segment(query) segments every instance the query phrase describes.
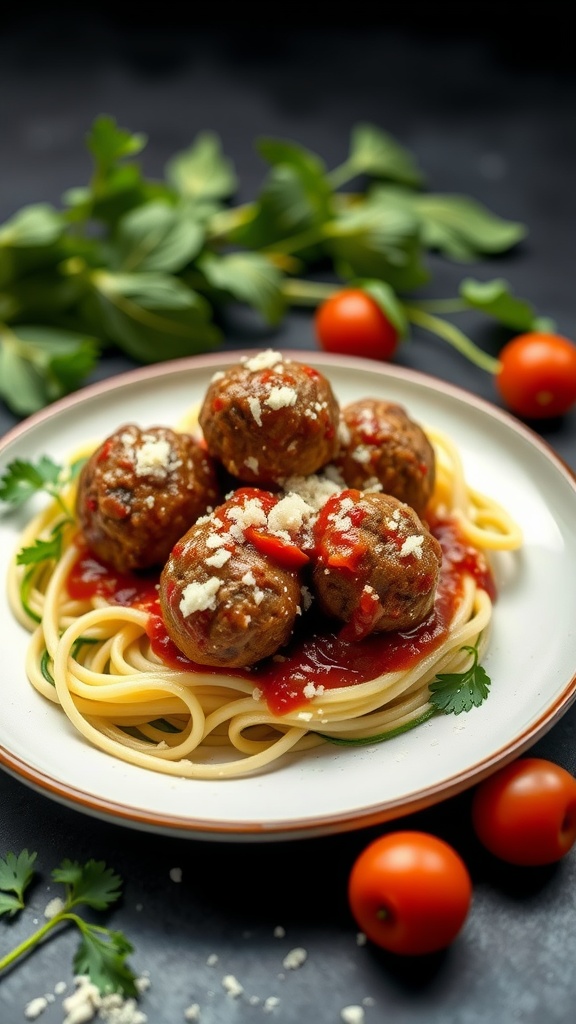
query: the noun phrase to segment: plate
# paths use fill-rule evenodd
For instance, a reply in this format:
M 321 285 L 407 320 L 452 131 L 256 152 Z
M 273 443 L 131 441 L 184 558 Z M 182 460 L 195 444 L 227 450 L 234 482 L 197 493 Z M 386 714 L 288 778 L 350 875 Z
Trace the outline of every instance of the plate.
M 347 748 L 324 747 L 290 756 L 266 774 L 216 782 L 173 778 L 125 764 L 88 745 L 56 706 L 45 701 L 28 683 L 24 670 L 28 633 L 13 620 L 4 595 L 0 600 L 0 626 L 3 672 L 0 730 L 0 765 L 25 783 L 49 797 L 85 813 L 147 831 L 212 840 L 286 840 L 341 832 L 385 822 L 434 804 L 475 784 L 498 766 L 522 753 L 561 718 L 576 697 L 576 589 L 572 580 L 576 556 L 576 477 L 537 435 L 505 413 L 462 390 L 416 372 L 367 360 L 296 351 L 283 354 L 318 367 L 327 375 L 341 404 L 370 395 L 402 403 L 416 421 L 448 432 L 458 443 L 470 485 L 499 499 L 523 529 L 524 544 L 520 553 L 499 553 L 495 568 L 499 590 L 489 650 L 483 663 L 492 679 L 491 696 L 481 707 L 461 716 L 438 716 L 410 732 L 373 747 Z M 240 354 L 227 352 L 143 368 L 87 388 L 43 410 L 12 430 L 0 444 L 0 473 L 14 458 L 35 459 L 44 453 L 62 461 L 83 441 L 100 440 L 130 419 L 142 426 L 176 424 L 189 408 L 200 401 L 214 372 L 238 361 Z M 18 509 L 0 517 L 0 577 L 4 579 L 21 530 L 30 513 Z

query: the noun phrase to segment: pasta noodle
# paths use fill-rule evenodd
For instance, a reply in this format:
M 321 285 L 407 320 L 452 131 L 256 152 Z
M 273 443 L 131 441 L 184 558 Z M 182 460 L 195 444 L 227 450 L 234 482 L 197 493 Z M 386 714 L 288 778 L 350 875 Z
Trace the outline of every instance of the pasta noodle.
M 438 673 L 463 671 L 471 660 L 465 646 L 476 646 L 480 660 L 488 643 L 493 607 L 491 596 L 470 571 L 464 574 L 462 590 L 446 635 L 411 666 L 394 669 L 349 685 L 318 687 L 306 701 L 280 715 L 271 711 L 257 673 L 181 667 L 165 663 L 149 638 L 149 610 L 110 602 L 98 594 L 85 600 L 71 599 L 66 581 L 79 551 L 75 543 L 76 525 L 72 521 L 62 524 L 62 557 L 28 568 L 13 561 L 9 577 L 9 601 L 15 617 L 32 633 L 25 666 L 29 681 L 42 696 L 60 706 L 72 725 L 92 744 L 116 758 L 163 774 L 198 779 L 227 779 L 272 768 L 286 753 L 304 751 L 328 742 L 366 742 L 393 735 L 426 720 L 436 710 L 429 701 L 429 685 Z M 457 447 L 444 432 L 426 427 L 436 458 L 436 485 L 429 507 L 432 518 L 456 522 L 460 538 L 481 553 L 517 549 L 523 541 L 518 526 L 498 503 L 468 486 Z M 36 516 L 20 538 L 19 550 L 47 537 L 63 519 L 62 503 L 55 501 Z M 69 483 L 61 498 L 73 510 L 76 484 Z

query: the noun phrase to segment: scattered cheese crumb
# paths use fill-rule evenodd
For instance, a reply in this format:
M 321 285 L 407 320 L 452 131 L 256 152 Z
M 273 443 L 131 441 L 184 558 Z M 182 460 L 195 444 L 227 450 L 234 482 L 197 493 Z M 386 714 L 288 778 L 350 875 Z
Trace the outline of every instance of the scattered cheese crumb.
M 261 409 L 261 405 L 260 400 L 256 397 L 250 397 L 248 400 L 248 404 L 253 417 L 256 422 L 258 426 L 262 426 Z
M 44 917 L 48 920 L 53 918 L 64 909 L 65 905 L 64 901 L 59 897 L 53 897 L 46 906 L 44 912 Z
M 286 386 L 276 386 L 271 388 L 269 396 L 265 400 L 265 404 L 274 410 L 294 406 L 298 397 L 297 391 L 293 388 Z
M 34 1020 L 38 1018 L 48 1006 L 48 1002 L 47 998 L 43 996 L 39 996 L 29 1001 L 24 1010 L 24 1016 L 30 1020 Z
M 367 937 L 365 933 L 361 932 L 358 932 L 356 938 L 356 942 L 358 946 L 363 946 L 367 944 Z
M 411 536 L 406 538 L 401 547 L 399 553 L 400 557 L 406 557 L 411 554 L 413 554 L 420 559 L 422 558 L 422 548 L 424 537 L 422 536 Z
M 281 938 L 285 937 L 286 932 L 283 926 L 276 926 L 273 933 L 275 938 Z
M 307 699 L 311 699 L 315 696 L 321 696 L 325 691 L 324 685 L 320 684 L 317 685 L 312 682 L 306 684 L 303 690 L 303 694 Z
M 219 958 L 217 954 L 213 953 L 208 956 L 206 962 L 207 966 L 214 967 L 219 962 Z
M 145 441 L 138 449 L 136 453 L 135 472 L 137 476 L 142 476 L 150 474 L 155 475 L 166 475 L 170 467 L 170 457 L 172 450 L 170 443 L 165 439 L 157 439 Z
M 363 1024 L 365 1018 L 365 1014 L 362 1006 L 353 1005 L 342 1008 L 340 1016 L 344 1024 Z
M 244 993 L 243 987 L 237 979 L 232 975 L 225 975 L 222 980 L 222 985 L 223 987 L 231 998 L 237 998 Z
M 183 589 L 179 606 L 183 616 L 187 617 L 195 612 L 207 610 L 213 610 L 216 606 L 216 594 L 223 581 L 216 577 L 212 577 L 202 584 L 194 580 Z
M 280 353 L 270 348 L 248 359 L 244 359 L 244 365 L 252 372 L 257 372 L 264 369 L 273 369 L 277 363 L 283 364 L 283 357 Z
M 220 568 L 231 558 L 231 552 L 224 547 L 220 547 L 214 554 L 205 559 L 205 564 L 219 568 Z
M 198 1003 L 193 1003 L 185 1009 L 184 1013 L 184 1017 L 186 1021 L 191 1022 L 196 1022 L 200 1021 L 200 1007 Z
M 176 883 L 180 883 L 182 880 L 182 869 L 178 867 L 170 869 L 169 875 L 171 880 Z
M 288 970 L 293 970 L 298 968 L 303 965 L 307 958 L 307 951 L 301 947 L 294 947 L 285 957 L 283 961 L 283 967 Z
M 279 1006 L 280 1002 L 279 998 L 275 996 L 269 996 L 265 1001 L 263 1007 L 263 1012 L 269 1013 Z

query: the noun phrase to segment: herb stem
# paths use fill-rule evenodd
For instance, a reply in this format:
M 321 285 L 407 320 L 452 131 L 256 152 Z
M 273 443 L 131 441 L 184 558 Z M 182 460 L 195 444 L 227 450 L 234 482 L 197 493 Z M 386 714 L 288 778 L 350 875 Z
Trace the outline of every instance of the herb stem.
M 73 917 L 76 915 L 68 915 L 64 910 L 56 915 L 41 926 L 25 940 L 15 947 L 6 955 L 0 959 L 0 972 L 8 967 L 25 954 L 33 949 L 44 939 L 46 935 L 60 923 L 68 917 Z
M 257 211 L 257 205 L 253 202 L 238 205 L 229 209 L 220 210 L 213 214 L 207 224 L 207 237 L 212 241 L 222 238 L 239 227 L 241 227 L 250 222 L 255 216 Z
M 267 246 L 263 246 L 260 251 L 265 254 L 273 254 L 277 252 L 288 254 L 294 253 L 313 246 L 324 240 L 326 229 L 329 225 L 323 224 L 277 241 Z
M 414 305 L 405 305 L 404 310 L 410 322 L 431 332 L 442 338 L 478 367 L 493 375 L 497 375 L 501 366 L 500 361 L 482 350 L 466 335 L 456 326 L 436 316 L 425 310 Z
M 316 306 L 320 302 L 329 297 L 339 289 L 339 285 L 322 282 L 317 282 L 300 279 L 286 279 L 282 284 L 282 292 L 285 298 L 291 303 L 295 305 L 306 306 Z
M 450 298 L 446 299 L 435 299 L 417 300 L 412 302 L 413 308 L 433 313 L 455 313 L 471 309 L 464 301 L 458 298 Z
M 335 168 L 328 172 L 327 177 L 331 187 L 335 190 L 339 188 L 358 175 L 358 171 L 355 161 L 351 159 L 347 159 Z

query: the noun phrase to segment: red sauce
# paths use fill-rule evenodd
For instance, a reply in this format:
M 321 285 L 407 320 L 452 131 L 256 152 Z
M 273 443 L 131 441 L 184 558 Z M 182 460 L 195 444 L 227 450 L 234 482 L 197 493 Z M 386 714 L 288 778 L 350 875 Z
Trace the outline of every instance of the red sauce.
M 445 638 L 462 590 L 464 574 L 470 574 L 494 602 L 496 595 L 494 580 L 485 559 L 462 539 L 456 522 L 448 519 L 429 522 L 430 531 L 439 539 L 443 552 L 442 568 L 433 611 L 425 621 L 411 630 L 371 635 L 358 642 L 346 638 L 346 631 L 309 613 L 303 617 L 289 646 L 283 649 L 279 660 L 268 659 L 249 669 L 233 669 L 234 673 L 250 680 L 264 693 L 270 710 L 277 715 L 285 714 L 305 705 L 309 701 L 303 691 L 309 683 L 329 689 L 365 682 L 385 672 L 407 670 L 428 653 L 433 652 Z M 113 603 L 144 608 L 149 612 L 147 631 L 154 652 L 170 667 L 222 674 L 222 670 L 195 664 L 181 654 L 167 634 L 161 615 L 158 597 L 158 574 L 122 575 L 103 565 L 83 547 L 79 547 L 78 557 L 66 582 L 71 597 L 85 599 L 98 594 Z
M 158 591 L 159 573 L 121 574 L 103 563 L 87 549 L 83 543 L 79 540 L 77 557 L 66 580 L 67 591 L 72 599 L 83 601 L 99 596 L 112 603 L 127 607 L 149 609 L 158 604 Z

